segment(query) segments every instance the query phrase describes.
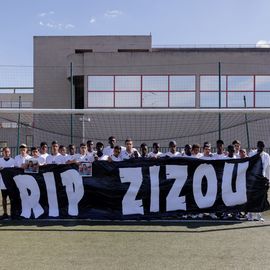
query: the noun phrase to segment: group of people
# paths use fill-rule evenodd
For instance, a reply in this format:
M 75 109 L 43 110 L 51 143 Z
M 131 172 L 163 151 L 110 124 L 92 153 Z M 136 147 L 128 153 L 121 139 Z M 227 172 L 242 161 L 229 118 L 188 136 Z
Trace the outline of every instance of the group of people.
M 111 135 L 108 139 L 108 146 L 104 147 L 103 142 L 97 142 L 95 146 L 93 140 L 88 140 L 87 143 L 81 143 L 77 152 L 74 143 L 67 146 L 61 145 L 56 141 L 51 142 L 51 154 L 48 153 L 48 144 L 45 142 L 41 142 L 39 147 L 33 147 L 29 150 L 26 144 L 21 144 L 19 148 L 19 154 L 13 158 L 11 156 L 11 151 L 9 147 L 2 148 L 2 156 L 0 159 L 0 168 L 13 167 L 26 168 L 30 162 L 42 166 L 46 164 L 66 164 L 92 162 L 100 160 L 104 160 L 110 162 L 116 162 L 131 159 L 146 159 L 169 158 L 177 157 L 194 158 L 209 160 L 244 158 L 260 153 L 263 165 L 263 175 L 270 179 L 270 155 L 264 151 L 265 145 L 263 141 L 257 141 L 257 149 L 252 150 L 248 153 L 246 149 L 242 148 L 240 140 L 235 140 L 225 149 L 224 143 L 221 139 L 216 141 L 216 153 L 211 152 L 212 147 L 209 142 L 205 142 L 202 147 L 198 144 L 189 145 L 188 143 L 180 153 L 177 149 L 177 144 L 173 140 L 169 142 L 167 153 L 161 153 L 159 143 L 155 142 L 153 143 L 151 152 L 148 151 L 148 147 L 146 143 L 142 143 L 138 151 L 134 146 L 131 138 L 125 139 L 125 146 L 118 145 L 115 137 Z M 2 190 L 3 219 L 8 217 L 7 208 L 7 192 Z M 247 218 L 250 220 L 262 220 L 260 213 L 253 214 L 248 212 Z M 213 214 L 211 218 L 216 218 Z

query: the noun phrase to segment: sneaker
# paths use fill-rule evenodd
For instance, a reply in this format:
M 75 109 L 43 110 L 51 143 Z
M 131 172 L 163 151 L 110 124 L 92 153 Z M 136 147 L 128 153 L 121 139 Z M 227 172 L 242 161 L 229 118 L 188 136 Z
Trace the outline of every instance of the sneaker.
M 201 213 L 199 215 L 198 213 L 198 218 L 201 219 L 203 219 L 204 215 L 205 214 Z
M 9 215 L 5 213 L 4 213 L 1 218 L 2 220 L 6 220 L 9 219 Z
M 210 213 L 209 215 L 211 218 L 212 219 L 218 219 L 217 215 L 214 213 Z
M 253 220 L 253 216 L 251 212 L 248 212 L 246 216 L 246 217 L 248 221 L 252 221 Z
M 263 218 L 261 213 L 256 213 L 253 219 L 255 221 L 264 221 L 264 218 Z

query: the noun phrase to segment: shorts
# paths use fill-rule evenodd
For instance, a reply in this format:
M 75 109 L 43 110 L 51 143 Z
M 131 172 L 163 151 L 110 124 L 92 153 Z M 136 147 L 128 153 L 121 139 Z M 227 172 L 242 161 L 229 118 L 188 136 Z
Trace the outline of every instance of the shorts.
M 8 190 L 1 190 L 2 196 L 2 198 L 7 198 L 8 196 Z

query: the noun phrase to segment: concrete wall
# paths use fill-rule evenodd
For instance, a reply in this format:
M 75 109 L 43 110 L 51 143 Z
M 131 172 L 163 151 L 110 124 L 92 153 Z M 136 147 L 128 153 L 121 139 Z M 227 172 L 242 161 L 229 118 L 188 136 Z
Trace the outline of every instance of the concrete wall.
M 93 50 L 93 52 L 115 52 L 119 49 L 132 49 L 151 50 L 151 36 L 60 36 L 45 36 L 43 37 L 34 37 L 34 86 L 35 90 L 34 97 L 34 108 L 71 108 L 70 99 L 70 84 L 67 78 L 67 74 L 70 64 L 68 56 L 75 53 L 75 50 Z

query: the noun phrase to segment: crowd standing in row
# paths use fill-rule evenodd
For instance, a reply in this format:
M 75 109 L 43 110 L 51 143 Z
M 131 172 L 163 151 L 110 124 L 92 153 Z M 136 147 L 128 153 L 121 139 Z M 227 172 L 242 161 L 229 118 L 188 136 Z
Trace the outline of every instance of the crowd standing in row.
M 270 180 L 270 159 L 269 154 L 264 151 L 265 145 L 263 141 L 257 141 L 257 149 L 247 153 L 246 149 L 242 148 L 239 140 L 235 140 L 225 149 L 223 140 L 216 140 L 216 153 L 211 153 L 211 144 L 208 142 L 203 143 L 202 153 L 200 144 L 185 145 L 183 152 L 177 151 L 177 145 L 175 141 L 169 141 L 169 151 L 165 153 L 160 152 L 160 143 L 154 142 L 152 146 L 152 150 L 149 154 L 147 144 L 142 143 L 140 147 L 140 151 L 134 148 L 132 139 L 126 139 L 125 143 L 125 147 L 117 145 L 116 137 L 112 136 L 108 138 L 108 146 L 104 147 L 103 142 L 97 142 L 95 146 L 92 140 L 87 141 L 87 143 L 81 143 L 79 149 L 79 153 L 76 152 L 76 145 L 70 144 L 67 148 L 63 145 L 59 145 L 57 141 L 51 142 L 51 154 L 48 153 L 48 144 L 45 142 L 41 142 L 39 147 L 32 147 L 29 155 L 27 145 L 21 144 L 19 148 L 20 154 L 12 158 L 10 148 L 4 147 L 2 151 L 2 158 L 0 158 L 0 168 L 14 167 L 25 168 L 27 162 L 34 160 L 38 162 L 39 166 L 47 164 L 68 164 L 86 162 L 92 162 L 100 160 L 106 160 L 109 162 L 116 162 L 131 159 L 146 159 L 169 158 L 177 157 L 196 158 L 210 160 L 244 158 L 260 153 L 263 165 L 263 175 Z M 7 218 L 7 191 L 2 190 L 3 218 Z M 261 213 L 248 213 L 246 217 L 250 220 L 263 220 Z M 210 216 L 216 219 L 216 215 L 212 213 Z

